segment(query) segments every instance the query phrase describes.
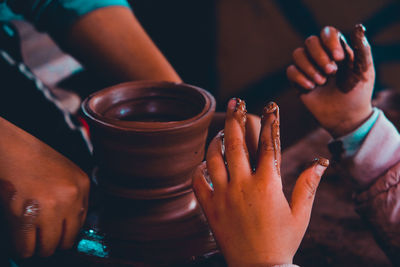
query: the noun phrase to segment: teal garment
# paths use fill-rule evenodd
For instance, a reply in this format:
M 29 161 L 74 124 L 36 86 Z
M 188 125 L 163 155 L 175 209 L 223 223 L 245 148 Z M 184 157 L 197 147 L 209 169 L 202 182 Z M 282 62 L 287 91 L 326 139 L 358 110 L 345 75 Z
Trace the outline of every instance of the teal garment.
M 130 8 L 129 3 L 125 0 L 6 0 L 5 3 L 0 3 L 0 21 L 8 21 L 14 19 L 25 19 L 33 23 L 39 30 L 47 32 L 57 37 L 61 33 L 74 23 L 77 19 L 93 10 L 109 6 L 122 6 Z
M 374 108 L 372 114 L 368 120 L 358 128 L 354 131 L 344 136 L 337 139 L 338 140 L 342 141 L 343 145 L 344 153 L 343 157 L 349 157 L 354 156 L 361 146 L 364 140 L 374 125 L 378 118 L 381 112 L 378 108 Z
M 9 21 L 15 19 L 22 19 L 22 17 L 18 15 L 17 15 L 11 11 L 9 7 L 4 3 L 0 3 L 0 21 Z

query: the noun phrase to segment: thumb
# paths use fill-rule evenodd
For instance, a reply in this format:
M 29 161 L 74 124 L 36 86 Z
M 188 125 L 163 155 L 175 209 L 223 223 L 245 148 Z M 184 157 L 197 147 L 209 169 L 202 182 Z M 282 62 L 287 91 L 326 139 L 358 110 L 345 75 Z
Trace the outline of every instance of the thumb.
M 357 74 L 362 74 L 368 70 L 372 66 L 373 62 L 370 44 L 365 36 L 366 28 L 361 24 L 357 24 L 354 28 L 351 34 L 351 44 L 353 48 L 355 56 L 354 65 L 354 72 Z
M 292 212 L 295 217 L 301 218 L 309 222 L 310 217 L 316 191 L 320 181 L 321 177 L 329 165 L 329 160 L 322 158 L 316 158 L 311 166 L 302 173 L 299 177 L 294 188 L 292 195 L 291 204 Z

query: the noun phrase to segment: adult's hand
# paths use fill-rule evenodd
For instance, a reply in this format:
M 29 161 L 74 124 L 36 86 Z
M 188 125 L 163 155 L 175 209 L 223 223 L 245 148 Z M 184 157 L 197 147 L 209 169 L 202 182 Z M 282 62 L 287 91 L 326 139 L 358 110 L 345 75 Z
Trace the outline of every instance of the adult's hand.
M 28 258 L 36 252 L 41 256 L 50 256 L 57 248 L 68 249 L 73 245 L 76 236 L 85 219 L 87 210 L 89 189 L 90 182 L 86 174 L 70 161 L 34 137 L 1 118 L 0 119 L 0 203 L 4 211 L 14 251 L 18 257 Z

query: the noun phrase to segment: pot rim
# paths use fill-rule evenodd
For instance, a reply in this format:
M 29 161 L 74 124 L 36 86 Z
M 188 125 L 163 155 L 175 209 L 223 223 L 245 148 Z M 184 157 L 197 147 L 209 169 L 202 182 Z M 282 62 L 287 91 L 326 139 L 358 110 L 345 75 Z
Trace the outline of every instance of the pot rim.
M 216 107 L 216 102 L 214 97 L 207 91 L 199 87 L 183 83 L 163 81 L 131 81 L 118 84 L 101 90 L 94 93 L 89 96 L 82 102 L 81 107 L 85 116 L 92 122 L 104 128 L 119 130 L 130 132 L 163 132 L 181 129 L 191 127 L 200 120 L 212 115 Z M 205 102 L 204 106 L 201 112 L 185 120 L 166 122 L 149 122 L 125 121 L 109 118 L 95 111 L 88 105 L 97 98 L 108 94 L 112 92 L 126 88 L 126 87 L 130 87 L 133 89 L 137 88 L 138 89 L 158 87 L 162 88 L 164 87 L 169 88 L 189 90 L 189 89 L 194 90 L 200 94 L 204 98 Z

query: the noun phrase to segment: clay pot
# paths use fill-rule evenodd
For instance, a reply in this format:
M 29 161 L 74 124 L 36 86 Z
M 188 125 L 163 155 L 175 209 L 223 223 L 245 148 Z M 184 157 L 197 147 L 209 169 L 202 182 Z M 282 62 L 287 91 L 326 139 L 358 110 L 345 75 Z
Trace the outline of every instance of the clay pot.
M 215 249 L 215 245 L 200 208 L 191 189 L 191 175 L 195 167 L 203 160 L 208 128 L 215 110 L 215 101 L 212 95 L 200 88 L 185 84 L 144 81 L 123 83 L 97 92 L 88 97 L 82 104 L 83 111 L 89 124 L 97 167 L 93 176 L 102 192 L 101 209 L 98 213 L 95 228 L 101 230 L 108 238 L 110 248 L 114 247 L 114 254 L 121 258 L 129 258 L 136 252 L 147 261 L 164 261 L 174 262 L 201 255 Z

